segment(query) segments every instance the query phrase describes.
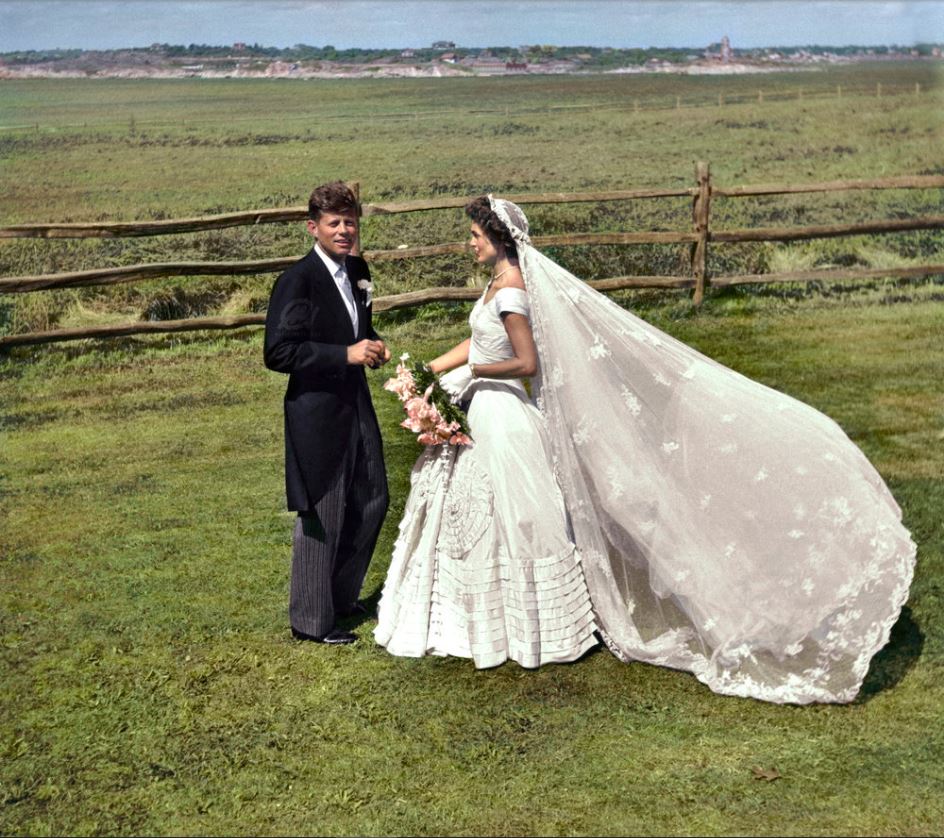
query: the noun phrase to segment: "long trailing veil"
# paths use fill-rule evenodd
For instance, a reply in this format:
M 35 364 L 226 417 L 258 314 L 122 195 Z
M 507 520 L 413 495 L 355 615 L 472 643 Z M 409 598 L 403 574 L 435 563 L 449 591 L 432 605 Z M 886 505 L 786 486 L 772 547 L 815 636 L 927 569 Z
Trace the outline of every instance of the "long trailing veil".
M 689 671 L 716 692 L 781 703 L 848 702 L 856 696 L 873 655 L 884 645 L 907 597 L 917 549 L 901 522 L 900 509 L 877 472 L 834 421 L 811 407 L 721 365 L 639 319 L 531 247 L 527 220 L 518 205 L 489 195 L 492 208 L 513 234 L 532 310 L 532 325 L 540 363 L 534 382 L 536 402 L 547 423 L 555 471 L 562 490 L 600 629 L 608 646 L 620 659 L 643 661 Z

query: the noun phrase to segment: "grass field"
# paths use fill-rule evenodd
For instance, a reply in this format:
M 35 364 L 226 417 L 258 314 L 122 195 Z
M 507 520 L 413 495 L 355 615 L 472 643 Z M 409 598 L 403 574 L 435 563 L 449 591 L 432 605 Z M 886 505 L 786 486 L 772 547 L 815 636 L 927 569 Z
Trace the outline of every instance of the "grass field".
M 606 76 L 315 82 L 267 81 L 6 81 L 0 89 L 0 126 L 37 125 L 0 132 L 0 181 L 4 223 L 162 218 L 305 203 L 312 185 L 335 178 L 361 181 L 364 200 L 511 192 L 691 186 L 697 159 L 710 161 L 716 184 L 804 182 L 839 178 L 942 173 L 940 149 L 944 142 L 944 89 L 938 64 L 863 66 L 734 78 Z M 272 277 L 195 277 L 32 295 L 0 304 L 0 333 L 264 308 Z M 0 240 L 0 275 L 34 274 L 154 261 L 244 259 L 292 255 L 306 246 L 301 225 L 269 225 L 187 235 L 115 240 Z M 787 245 L 757 243 L 713 247 L 708 268 L 716 274 L 826 265 L 893 266 L 944 260 L 940 235 L 924 232 Z M 828 223 L 942 213 L 942 192 L 899 190 L 714 201 L 711 216 L 716 227 Z M 532 225 L 541 233 L 646 229 L 689 231 L 692 212 L 687 198 L 611 204 L 534 207 Z M 678 274 L 688 249 L 679 246 L 574 248 L 556 254 L 581 277 L 596 278 L 628 274 Z M 465 236 L 461 212 L 371 218 L 365 223 L 364 247 L 382 248 L 456 240 Z M 463 255 L 377 265 L 378 294 L 446 284 L 469 284 L 475 273 Z
M 372 620 L 353 625 L 363 639 L 353 647 L 332 650 L 292 641 L 285 624 L 291 516 L 282 511 L 281 377 L 263 370 L 259 331 L 15 349 L 0 358 L 0 697 L 0 834 L 591 834 L 932 835 L 944 829 L 944 587 L 943 315 L 938 282 L 906 284 L 875 282 L 852 289 L 789 287 L 713 292 L 698 313 L 676 294 L 620 294 L 651 322 L 727 365 L 820 408 L 838 421 L 888 480 L 920 549 L 910 601 L 856 702 L 848 706 L 780 707 L 714 695 L 688 675 L 593 653 L 575 664 L 527 671 L 512 665 L 476 672 L 467 661 L 395 659 L 371 643 Z M 757 182 L 940 172 L 941 117 L 920 97 L 779 100 L 663 111 L 476 115 L 459 109 L 587 102 L 736 91 L 757 79 L 653 79 L 650 92 L 634 90 L 635 78 L 578 79 L 312 84 L 0 84 L 0 125 L 40 124 L 0 134 L 4 222 L 169 216 L 302 202 L 309 185 L 331 176 L 362 180 L 365 198 L 690 182 L 695 159 L 709 158 L 719 179 Z M 215 258 L 300 252 L 306 242 L 298 230 L 276 227 L 223 234 L 120 242 L 1 242 L 0 274 L 208 253 Z M 272 276 L 238 281 L 181 280 L 18 303 L 2 301 L 7 332 L 46 315 L 62 325 L 84 319 L 143 316 L 150 306 L 194 303 L 207 285 L 206 308 L 264 303 Z M 768 261 L 926 260 L 942 251 L 940 235 L 907 235 L 717 254 L 720 265 Z M 417 448 L 378 372 L 370 377 L 384 433 L 392 503 L 363 593 L 375 602 L 385 573 Z M 736 205 L 733 217 L 829 218 L 941 209 L 940 193 Z M 465 336 L 467 306 L 432 306 L 377 319 L 394 350 L 427 358 Z M 688 224 L 687 205 L 535 210 L 537 231 Z M 459 237 L 462 219 L 446 214 L 366 224 L 367 247 Z M 669 265 L 680 254 L 616 248 L 555 253 L 586 277 L 608 275 L 625 264 Z M 398 271 L 377 268 L 380 290 L 478 279 L 466 258 Z M 443 120 L 383 118 L 365 130 L 338 117 L 353 106 L 365 113 L 440 107 Z M 322 112 L 334 114 L 330 129 L 307 123 Z M 773 80 L 790 92 L 793 76 Z M 926 97 L 941 95 L 925 78 Z M 824 74 L 824 94 L 838 82 Z

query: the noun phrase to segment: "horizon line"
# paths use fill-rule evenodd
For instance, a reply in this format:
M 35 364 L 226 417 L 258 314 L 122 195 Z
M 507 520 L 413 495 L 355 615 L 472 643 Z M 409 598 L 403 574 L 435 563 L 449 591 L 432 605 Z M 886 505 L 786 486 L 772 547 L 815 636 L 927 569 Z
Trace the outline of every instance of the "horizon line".
M 231 47 L 241 44 L 247 49 L 267 49 L 290 50 L 303 48 L 322 49 L 332 48 L 337 52 L 344 52 L 353 50 L 370 51 L 405 50 L 409 49 L 427 51 L 508 49 L 519 50 L 530 47 L 549 47 L 557 49 L 615 50 L 619 51 L 684 50 L 702 50 L 720 44 L 720 39 L 703 45 L 695 46 L 671 45 L 651 45 L 646 47 L 578 44 L 520 44 L 456 45 L 442 48 L 431 46 L 361 46 L 337 47 L 332 44 L 319 45 L 302 43 L 285 46 L 237 41 L 229 43 L 189 43 L 153 42 L 149 45 L 106 47 L 55 46 L 1 50 L 0 54 L 63 51 L 112 52 L 126 50 L 149 50 L 155 47 L 190 48 L 206 47 L 215 49 Z M 838 48 L 848 49 L 854 47 L 862 48 L 891 47 L 914 48 L 922 46 L 944 46 L 944 41 L 914 41 L 910 43 L 896 42 L 868 43 L 822 43 L 810 42 L 790 44 L 770 44 L 748 47 L 731 47 L 732 51 L 742 52 L 766 49 L 788 49 L 811 48 L 823 49 Z

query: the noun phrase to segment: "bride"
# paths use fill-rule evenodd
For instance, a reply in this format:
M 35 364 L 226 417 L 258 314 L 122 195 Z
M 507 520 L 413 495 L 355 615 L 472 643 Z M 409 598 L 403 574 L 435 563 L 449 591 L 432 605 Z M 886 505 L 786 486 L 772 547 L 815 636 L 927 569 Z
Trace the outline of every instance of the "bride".
M 512 203 L 489 195 L 467 205 L 476 260 L 491 267 L 493 278 L 470 315 L 471 337 L 429 364 L 456 401 L 466 403 L 472 445 L 428 447 L 418 460 L 379 607 L 375 639 L 396 656 L 449 655 L 471 658 L 477 667 L 493 667 L 509 659 L 527 667 L 576 660 L 601 639 L 617 657 L 687 670 L 716 692 L 781 703 L 848 702 L 856 696 L 875 653 L 885 645 L 911 585 L 916 548 L 901 521 L 900 509 L 877 472 L 835 422 L 805 404 L 732 371 L 644 322 L 572 275 L 531 246 L 525 214 Z M 530 399 L 521 378 L 530 376 L 535 399 Z

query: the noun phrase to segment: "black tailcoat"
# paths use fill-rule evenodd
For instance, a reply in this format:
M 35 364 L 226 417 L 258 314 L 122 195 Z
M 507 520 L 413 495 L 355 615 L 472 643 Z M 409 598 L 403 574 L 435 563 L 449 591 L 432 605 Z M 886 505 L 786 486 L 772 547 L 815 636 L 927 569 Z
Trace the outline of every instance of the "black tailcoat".
M 288 510 L 309 513 L 331 486 L 349 446 L 358 443 L 357 407 L 369 411 L 368 421 L 378 425 L 369 396 L 364 366 L 347 364 L 347 346 L 366 338 L 378 339 L 371 322 L 371 306 L 367 305 L 367 291 L 358 287 L 359 280 L 371 281 L 368 266 L 361 257 L 346 256 L 346 267 L 358 312 L 357 336 L 335 281 L 314 249 L 278 277 L 270 297 L 265 326 L 264 363 L 271 370 L 290 374 L 284 402 L 285 434 L 285 473 Z

